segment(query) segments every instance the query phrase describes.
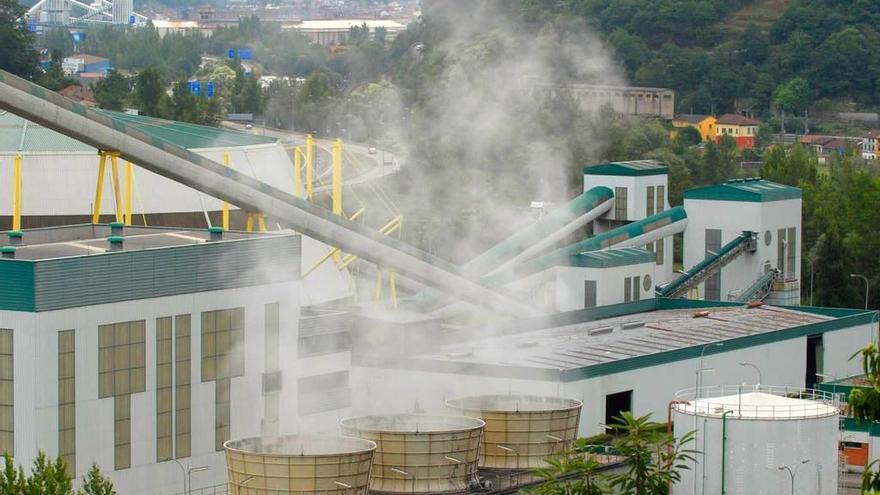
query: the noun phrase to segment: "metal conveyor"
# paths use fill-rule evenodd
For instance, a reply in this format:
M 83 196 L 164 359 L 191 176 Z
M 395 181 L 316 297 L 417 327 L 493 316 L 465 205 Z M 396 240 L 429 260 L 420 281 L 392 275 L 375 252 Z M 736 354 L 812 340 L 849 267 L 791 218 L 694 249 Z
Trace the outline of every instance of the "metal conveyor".
M 678 298 L 686 295 L 689 290 L 701 283 L 710 276 L 745 252 L 754 252 L 757 248 L 757 238 L 754 232 L 745 231 L 726 244 L 716 253 L 711 254 L 702 261 L 687 271 L 680 277 L 669 283 L 656 289 L 657 295 L 661 297 Z

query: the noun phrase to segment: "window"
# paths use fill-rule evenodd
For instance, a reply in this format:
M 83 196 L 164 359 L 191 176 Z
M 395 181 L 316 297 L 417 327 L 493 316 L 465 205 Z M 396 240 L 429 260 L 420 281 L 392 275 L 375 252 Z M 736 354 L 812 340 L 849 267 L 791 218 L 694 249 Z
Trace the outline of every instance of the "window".
M 631 300 L 631 289 L 632 281 L 630 277 L 625 277 L 624 280 L 624 302 L 630 302 Z
M 632 278 L 631 293 L 631 300 L 636 301 L 640 301 L 640 278 L 641 277 L 637 276 Z
M 787 266 L 788 270 L 786 273 L 786 280 L 795 280 L 797 273 L 797 265 L 795 261 L 796 257 L 797 238 L 796 233 L 796 228 L 789 228 L 787 231 L 787 243 L 786 247 L 787 251 Z
M 654 215 L 655 207 L 655 190 L 654 186 L 648 186 L 646 189 L 647 193 L 646 202 L 646 216 L 650 216 Z
M 156 320 L 156 369 L 157 383 L 156 387 L 157 403 L 157 462 L 173 459 L 172 434 L 173 430 L 172 357 L 172 317 L 163 317 Z
M 721 271 L 719 269 L 705 280 L 705 299 L 710 300 L 720 300 L 721 284 Z M 706 258 L 715 254 L 721 249 L 721 229 L 706 229 L 705 234 L 705 242 Z
M 777 267 L 783 274 L 787 271 L 785 269 L 786 263 L 785 251 L 786 239 L 786 229 L 777 229 Z
M 114 426 L 115 470 L 130 468 L 131 423 L 130 418 L 130 394 L 145 391 L 145 320 L 99 325 L 99 398 L 114 397 Z
M 665 185 L 658 185 L 656 195 L 656 209 L 655 207 L 656 213 L 664 212 L 665 208 Z
M 14 406 L 13 377 L 14 373 L 13 350 L 13 329 L 0 329 L 0 450 L 14 457 Z
M 584 283 L 585 296 L 584 297 L 584 308 L 592 308 L 596 306 L 597 292 L 596 293 L 597 286 L 597 282 L 594 280 L 586 280 Z
M 654 242 L 654 251 L 656 255 L 656 265 L 664 265 L 664 239 L 661 239 Z
M 175 316 L 175 439 L 175 458 L 189 457 L 191 453 L 191 317 L 188 313 L 187 314 Z
M 202 345 L 201 368 L 201 382 L 215 381 L 215 450 L 223 450 L 223 443 L 230 439 L 231 411 L 230 397 L 231 378 L 244 375 L 244 308 L 229 309 L 205 312 L 201 313 L 201 341 Z
M 76 425 L 75 402 L 75 330 L 65 330 L 58 332 L 58 397 L 59 407 L 58 412 L 59 454 L 64 460 L 68 477 L 72 478 L 76 476 L 76 446 L 75 429 Z
M 627 220 L 627 188 L 623 187 L 615 187 L 615 204 L 614 208 L 616 220 Z

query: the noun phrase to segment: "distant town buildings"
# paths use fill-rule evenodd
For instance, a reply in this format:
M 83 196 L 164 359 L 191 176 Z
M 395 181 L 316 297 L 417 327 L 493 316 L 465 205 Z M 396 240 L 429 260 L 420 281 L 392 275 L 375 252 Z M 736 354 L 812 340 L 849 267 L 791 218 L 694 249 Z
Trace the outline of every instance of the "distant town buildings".
M 716 139 L 716 132 L 715 128 L 717 120 L 714 116 L 710 115 L 690 114 L 680 114 L 671 121 L 674 128 L 681 128 L 692 127 L 698 130 L 703 142 Z
M 98 56 L 86 54 L 80 54 L 68 57 L 65 57 L 62 62 L 62 70 L 69 76 L 75 76 L 81 73 L 106 73 L 110 67 L 109 59 Z
M 584 108 L 598 108 L 607 104 L 611 105 L 615 112 L 626 115 L 656 116 L 666 119 L 672 119 L 674 115 L 675 101 L 675 94 L 671 89 L 661 88 L 618 86 L 604 86 L 578 83 L 561 85 L 550 83 L 533 82 L 526 78 L 526 84 L 533 90 L 552 97 L 566 90 Z
M 873 160 L 877 159 L 877 153 L 878 139 L 880 139 L 880 129 L 871 129 L 864 137 L 861 144 L 862 154 L 862 158 Z
M 725 114 L 717 118 L 716 126 L 716 137 L 719 141 L 725 135 L 731 136 L 736 141 L 737 147 L 748 149 L 755 147 L 757 133 L 760 123 L 759 121 L 754 119 L 737 114 Z
M 339 45 L 347 41 L 351 28 L 366 26 L 371 37 L 375 36 L 376 30 L 380 28 L 384 29 L 386 33 L 386 41 L 391 41 L 401 32 L 405 30 L 406 26 L 396 21 L 385 19 L 334 19 L 330 20 L 304 20 L 297 23 L 282 25 L 282 30 L 293 30 L 304 34 L 311 42 L 324 46 Z

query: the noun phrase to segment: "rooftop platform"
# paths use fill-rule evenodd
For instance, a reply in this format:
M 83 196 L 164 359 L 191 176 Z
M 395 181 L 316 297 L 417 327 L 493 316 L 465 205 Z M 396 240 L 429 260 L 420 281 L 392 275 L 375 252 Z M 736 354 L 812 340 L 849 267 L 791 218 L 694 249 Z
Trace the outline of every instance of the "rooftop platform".
M 393 360 L 364 357 L 362 365 L 368 366 L 531 379 L 573 381 L 698 357 L 705 344 L 724 342 L 724 347 L 707 349 L 706 355 L 868 323 L 874 314 L 856 310 L 799 309 L 768 306 L 749 308 L 741 304 L 658 298 L 560 314 L 554 316 L 460 330 L 457 343 L 440 346 L 436 351 Z M 493 337 L 464 341 L 468 335 L 493 335 Z
M 35 261 L 83 256 L 96 256 L 110 252 L 108 238 L 112 235 L 110 226 L 99 224 L 77 225 L 26 230 L 21 237 L 21 245 L 16 246 L 15 259 Z M 130 226 L 124 228 L 120 235 L 123 239 L 121 251 L 136 251 L 201 244 L 208 242 L 211 234 L 204 229 L 181 229 L 162 227 L 144 227 Z M 231 231 L 223 233 L 220 243 L 239 240 L 254 239 L 282 235 L 278 233 L 255 233 Z M 0 234 L 0 245 L 10 245 L 8 234 Z

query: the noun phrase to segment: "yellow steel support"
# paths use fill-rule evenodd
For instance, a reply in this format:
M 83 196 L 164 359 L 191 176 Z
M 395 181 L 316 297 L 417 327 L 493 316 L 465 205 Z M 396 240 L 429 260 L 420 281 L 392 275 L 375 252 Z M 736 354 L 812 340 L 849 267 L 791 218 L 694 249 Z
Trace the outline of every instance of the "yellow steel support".
M 382 282 L 383 278 L 381 268 L 377 267 L 378 268 L 378 272 L 375 290 L 374 299 L 374 303 L 378 304 L 381 299 L 382 289 Z
M 22 158 L 20 154 L 16 154 L 13 161 L 13 209 L 12 230 L 15 231 L 21 230 L 21 200 L 22 178 Z
M 119 178 L 118 165 L 118 153 L 108 153 L 111 161 L 111 175 L 114 194 L 116 215 L 116 222 L 123 222 L 123 205 Z
M 249 232 L 253 232 L 253 214 L 251 213 L 247 213 L 246 216 L 246 222 L 245 231 Z
M 402 215 L 398 215 L 384 226 L 379 229 L 379 233 L 385 235 L 390 235 L 402 227 Z M 349 254 L 342 259 L 338 264 L 340 270 L 345 268 L 356 260 L 357 256 Z
M 341 251 L 339 248 L 333 248 L 310 268 L 304 273 L 300 276 L 303 278 L 312 272 L 316 269 L 328 259 Z M 353 221 L 357 219 L 360 215 L 364 213 L 365 209 L 362 207 L 349 218 L 349 220 Z
M 258 228 L 260 232 L 266 232 L 267 230 L 265 223 L 265 214 L 261 213 L 257 213 L 256 215 L 258 220 Z
M 224 201 L 222 211 L 222 226 L 225 232 L 229 230 L 229 203 Z M 224 152 L 223 157 L 223 165 L 229 168 L 230 164 L 230 158 L 228 152 Z
M 294 149 L 294 193 L 297 198 L 302 198 L 302 191 L 303 187 L 302 180 L 302 162 L 303 156 L 301 148 L 297 146 Z
M 332 210 L 335 215 L 342 215 L 342 143 L 341 139 L 336 139 L 332 151 Z
M 313 195 L 314 158 L 314 139 L 312 135 L 308 133 L 306 141 L 306 199 L 311 200 Z
M 133 166 L 130 162 L 126 161 L 125 172 L 126 179 L 125 184 L 125 212 L 124 223 L 127 225 L 132 225 L 132 197 L 133 175 Z
M 389 286 L 391 302 L 393 308 L 397 308 L 398 306 L 396 287 L 395 280 L 395 273 L 392 269 L 389 274 Z
M 107 156 L 104 152 L 99 152 L 99 169 L 96 184 L 96 190 L 94 202 L 94 207 L 92 219 L 92 223 L 95 224 L 99 223 L 100 219 L 100 215 L 102 198 L 104 177 L 105 173 Z

